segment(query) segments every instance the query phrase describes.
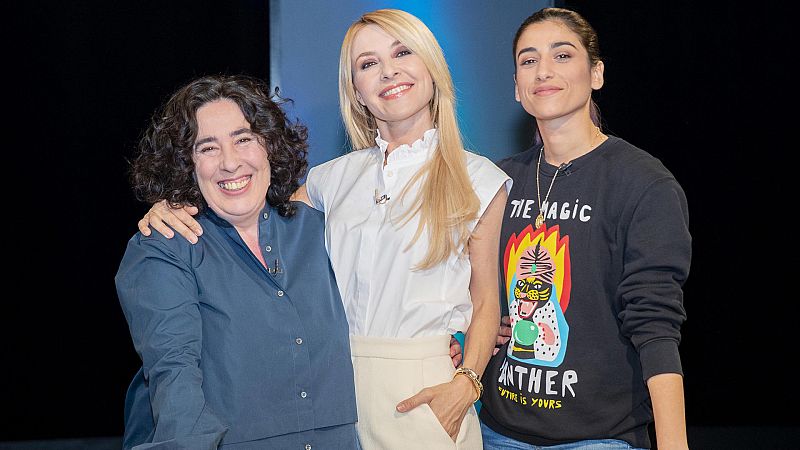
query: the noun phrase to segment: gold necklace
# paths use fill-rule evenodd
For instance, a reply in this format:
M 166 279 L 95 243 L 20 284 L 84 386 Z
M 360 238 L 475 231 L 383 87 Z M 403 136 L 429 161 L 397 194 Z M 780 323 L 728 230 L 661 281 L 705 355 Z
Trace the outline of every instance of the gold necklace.
M 536 181 L 537 191 L 537 198 L 539 211 L 537 216 L 535 220 L 535 229 L 539 229 L 544 223 L 543 206 L 543 202 L 541 201 L 539 181 L 540 164 L 544 148 L 543 146 L 539 154 L 537 161 Z M 544 202 L 547 202 L 555 180 L 563 164 L 556 168 L 556 171 L 551 181 L 550 185 L 546 194 Z
M 541 201 L 539 183 L 540 162 L 544 151 L 544 146 L 542 146 L 537 161 L 536 181 L 537 189 L 537 200 L 539 204 L 539 212 L 535 220 L 535 228 L 537 229 L 543 225 L 545 221 L 543 211 L 543 202 Z M 558 166 L 552 179 L 544 200 L 544 204 L 547 202 L 555 180 L 562 169 L 565 169 L 573 163 L 571 161 L 567 163 L 563 163 Z M 595 131 L 590 141 L 590 151 L 594 148 L 593 144 L 597 137 L 601 136 L 601 131 L 599 127 L 595 126 Z

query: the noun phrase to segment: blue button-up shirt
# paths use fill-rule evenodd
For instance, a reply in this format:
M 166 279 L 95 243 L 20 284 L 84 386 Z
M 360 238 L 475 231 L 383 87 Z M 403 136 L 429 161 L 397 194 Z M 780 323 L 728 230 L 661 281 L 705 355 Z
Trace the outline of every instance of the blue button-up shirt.
M 355 396 L 346 317 L 324 245 L 324 217 L 321 213 L 298 202 L 298 214 L 288 219 L 267 205 L 259 219 L 259 244 L 268 268 L 263 267 L 231 225 L 207 209 L 197 217 L 205 232 L 195 246 L 182 238 L 166 239 L 157 232 L 148 237 L 137 234 L 130 240 L 116 277 L 117 290 L 135 348 L 144 363 L 130 386 L 126 400 L 124 446 L 202 449 L 356 422 Z M 327 442 L 322 448 L 354 448 L 354 441 L 338 443 Z

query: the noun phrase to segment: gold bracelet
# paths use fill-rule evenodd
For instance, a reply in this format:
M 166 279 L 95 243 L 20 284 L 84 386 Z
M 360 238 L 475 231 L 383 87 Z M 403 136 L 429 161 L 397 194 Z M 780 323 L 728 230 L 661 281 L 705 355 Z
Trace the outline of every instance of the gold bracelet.
M 483 391 L 483 386 L 477 373 L 472 369 L 464 367 L 459 367 L 455 372 L 453 376 L 453 380 L 457 375 L 464 375 L 468 377 L 472 383 L 477 395 L 476 402 L 482 397 Z

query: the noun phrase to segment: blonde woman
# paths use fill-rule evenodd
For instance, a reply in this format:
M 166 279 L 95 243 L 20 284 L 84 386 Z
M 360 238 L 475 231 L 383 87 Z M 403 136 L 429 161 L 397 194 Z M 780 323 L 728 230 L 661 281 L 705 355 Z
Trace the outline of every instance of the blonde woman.
M 499 314 L 497 260 L 502 213 L 511 184 L 509 177 L 486 158 L 464 150 L 456 118 L 454 88 L 444 55 L 433 34 L 418 18 L 401 10 L 385 9 L 366 13 L 349 27 L 341 48 L 339 72 L 340 111 L 354 151 L 311 169 L 305 183 L 294 196 L 326 214 L 326 244 L 342 297 L 350 329 L 357 395 L 359 438 L 364 449 L 482 449 L 480 428 L 473 404 L 483 391 L 480 379 L 495 344 Z M 157 204 L 139 225 L 144 233 L 149 223 L 158 229 L 181 220 L 195 226 L 185 213 L 176 217 L 165 204 Z M 450 335 L 458 331 L 466 331 L 464 362 L 456 371 L 449 356 Z

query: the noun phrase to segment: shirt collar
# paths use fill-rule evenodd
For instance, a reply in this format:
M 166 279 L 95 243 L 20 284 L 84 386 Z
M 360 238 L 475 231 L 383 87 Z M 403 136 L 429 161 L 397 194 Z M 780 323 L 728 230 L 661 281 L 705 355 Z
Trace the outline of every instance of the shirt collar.
M 390 153 L 387 158 L 387 164 L 398 163 L 407 161 L 412 162 L 425 160 L 438 142 L 438 131 L 435 127 L 424 132 L 423 137 L 410 144 L 404 144 L 399 146 Z M 388 142 L 381 138 L 379 129 L 375 141 L 381 154 L 385 154 L 389 144 Z
M 230 229 L 234 229 L 233 225 L 226 220 L 220 217 L 209 207 L 206 204 L 200 215 L 207 217 L 210 221 L 223 228 Z M 273 211 L 274 208 L 267 202 L 266 202 L 259 216 L 259 226 L 261 226 L 266 220 L 270 218 L 273 213 L 277 214 L 277 211 Z

